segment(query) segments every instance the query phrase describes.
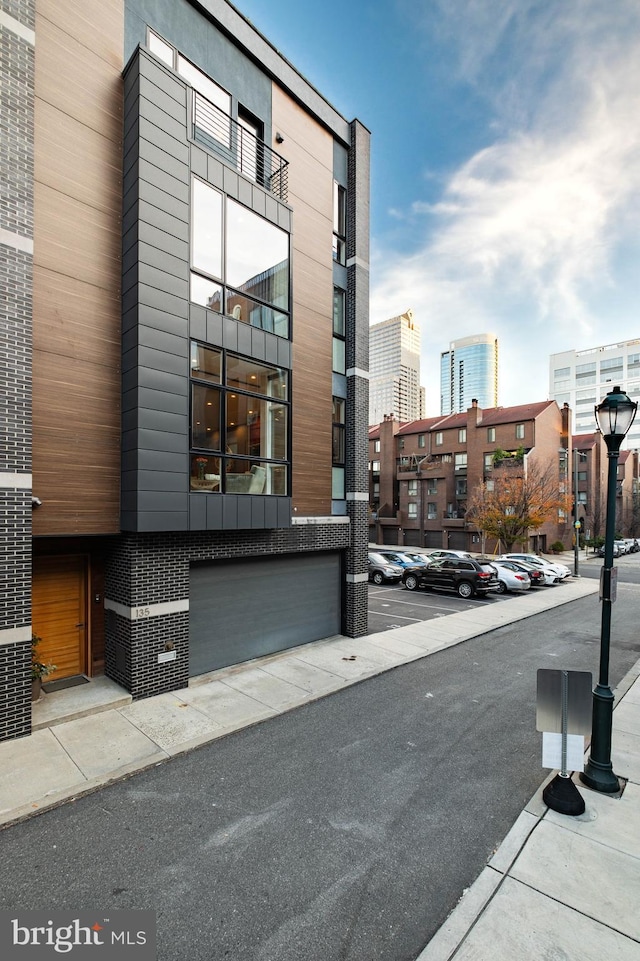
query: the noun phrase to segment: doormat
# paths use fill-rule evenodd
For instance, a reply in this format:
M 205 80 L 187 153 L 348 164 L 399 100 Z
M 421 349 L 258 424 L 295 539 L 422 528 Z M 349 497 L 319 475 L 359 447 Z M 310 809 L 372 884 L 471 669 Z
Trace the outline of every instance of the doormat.
M 83 675 L 76 675 L 52 681 L 42 685 L 42 689 L 44 693 L 51 693 L 81 685 L 89 682 L 89 678 Z

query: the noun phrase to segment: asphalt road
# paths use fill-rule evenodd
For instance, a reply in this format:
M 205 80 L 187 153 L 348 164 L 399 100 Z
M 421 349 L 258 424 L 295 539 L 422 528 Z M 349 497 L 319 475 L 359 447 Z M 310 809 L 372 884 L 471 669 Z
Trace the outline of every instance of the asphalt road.
M 200 961 L 413 961 L 475 878 L 546 774 L 540 765 L 540 735 L 535 732 L 535 684 L 539 666 L 597 671 L 599 640 L 598 599 L 591 597 L 496 631 L 392 671 L 231 736 L 0 832 L 0 909 L 154 909 L 158 916 L 158 958 Z M 640 587 L 621 583 L 612 626 L 611 682 L 615 685 L 640 656 L 637 627 Z

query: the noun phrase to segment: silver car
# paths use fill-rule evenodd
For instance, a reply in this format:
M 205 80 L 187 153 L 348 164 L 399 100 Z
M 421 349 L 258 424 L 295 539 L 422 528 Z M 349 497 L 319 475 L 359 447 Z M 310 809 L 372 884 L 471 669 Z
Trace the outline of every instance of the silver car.
M 522 592 L 530 589 L 531 585 L 531 580 L 528 574 L 523 570 L 518 570 L 515 564 L 507 560 L 496 559 L 491 562 L 496 569 L 498 576 L 499 584 L 498 593 L 505 594 L 508 592 Z

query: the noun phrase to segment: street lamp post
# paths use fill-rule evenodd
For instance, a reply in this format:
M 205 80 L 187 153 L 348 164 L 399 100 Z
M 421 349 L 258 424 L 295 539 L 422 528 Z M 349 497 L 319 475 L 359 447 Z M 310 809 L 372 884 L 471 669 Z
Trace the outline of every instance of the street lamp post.
M 617 385 L 595 409 L 595 417 L 608 449 L 608 466 L 604 564 L 601 574 L 600 596 L 602 601 L 599 681 L 593 692 L 592 736 L 590 754 L 585 770 L 580 775 L 581 779 L 588 787 L 604 793 L 616 793 L 619 789 L 619 782 L 613 771 L 611 751 L 614 696 L 609 685 L 608 673 L 609 669 L 610 637 L 612 603 L 615 599 L 615 584 L 613 562 L 613 553 L 615 529 L 616 486 L 618 461 L 621 444 L 634 419 L 638 407 Z
M 574 465 L 573 482 L 574 522 L 574 576 L 579 577 L 579 540 L 580 528 L 578 514 L 578 472 L 579 450 L 573 449 Z

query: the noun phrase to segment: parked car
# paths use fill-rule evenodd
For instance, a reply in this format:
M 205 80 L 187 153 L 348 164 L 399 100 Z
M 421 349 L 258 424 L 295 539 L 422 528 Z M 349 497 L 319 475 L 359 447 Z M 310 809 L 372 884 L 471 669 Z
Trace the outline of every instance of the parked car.
M 454 550 L 435 550 L 429 552 L 429 560 L 440 560 L 446 558 L 456 557 L 459 558 L 470 558 L 473 556 L 469 553 L 464 551 Z
M 571 576 L 571 571 L 566 565 L 556 562 L 551 562 L 534 554 L 526 553 L 506 553 L 500 556 L 504 559 L 511 559 L 519 561 L 523 561 L 545 569 L 550 569 L 556 572 L 559 582 Z
M 421 588 L 426 589 L 432 588 L 456 591 L 460 597 L 469 598 L 477 594 L 482 595 L 500 589 L 497 571 L 489 561 L 479 561 L 473 558 L 460 558 L 455 556 L 433 561 L 426 565 L 406 569 L 401 577 L 405 588 L 411 591 Z
M 421 564 L 428 563 L 431 557 L 431 555 L 427 553 L 420 553 L 413 551 L 403 551 L 403 554 L 410 558 L 414 564 Z
M 532 579 L 529 572 L 514 562 L 510 561 L 495 559 L 492 563 L 497 570 L 499 584 L 498 593 L 505 594 L 510 591 L 517 592 L 521 592 L 530 589 L 532 583 Z M 541 571 L 537 571 L 539 576 L 544 576 Z
M 528 562 L 511 560 L 502 562 L 515 565 L 521 570 L 527 573 L 531 580 L 531 586 L 550 586 L 558 583 L 557 574 L 554 570 L 541 568 L 527 563 Z
M 414 566 L 418 563 L 425 563 L 424 558 L 422 558 L 418 561 L 414 560 L 411 555 L 404 552 L 388 550 L 381 550 L 376 552 L 386 559 L 390 564 L 401 567 L 403 569 Z
M 392 564 L 383 556 L 375 551 L 368 554 L 368 573 L 369 579 L 378 585 L 388 582 L 399 582 L 402 576 L 403 568 L 396 564 Z
M 613 547 L 613 556 L 616 557 L 621 556 L 623 552 L 620 547 L 620 542 L 614 540 Z M 605 545 L 603 544 L 598 550 L 598 557 L 605 557 Z

